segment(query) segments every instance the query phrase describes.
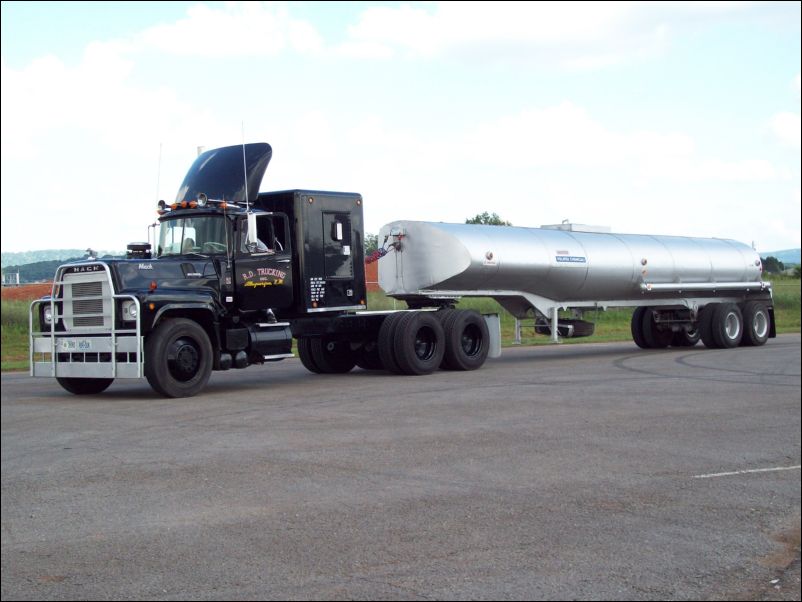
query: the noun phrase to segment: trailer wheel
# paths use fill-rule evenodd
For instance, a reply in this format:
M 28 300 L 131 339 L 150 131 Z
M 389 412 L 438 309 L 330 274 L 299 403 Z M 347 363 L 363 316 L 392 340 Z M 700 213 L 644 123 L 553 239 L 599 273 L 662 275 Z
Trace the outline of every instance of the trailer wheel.
M 319 374 L 323 372 L 316 362 L 315 362 L 311 347 L 312 345 L 312 339 L 305 337 L 297 339 L 297 346 L 299 357 L 305 368 L 311 372 Z
M 394 313 L 387 316 L 384 320 L 379 330 L 378 343 L 379 355 L 384 369 L 397 374 L 401 374 L 402 372 L 395 355 L 394 346 L 396 331 L 400 319 L 407 315 L 404 313 Z
M 631 332 L 633 340 L 638 347 L 646 349 L 650 348 L 644 336 L 643 330 L 644 315 L 648 308 L 648 307 L 639 306 L 634 310 L 631 320 Z
M 483 317 L 474 310 L 459 310 L 448 316 L 444 324 L 445 338 L 445 351 L 442 364 L 446 369 L 467 371 L 480 368 L 486 360 L 489 350 L 489 333 L 487 325 Z
M 352 370 L 356 364 L 356 357 L 347 340 L 337 339 L 329 337 L 315 337 L 311 339 L 311 351 L 314 362 L 319 368 L 321 373 L 328 374 L 339 374 L 346 373 Z
M 112 383 L 114 379 L 108 378 L 84 378 L 62 377 L 57 377 L 57 381 L 62 388 L 71 393 L 77 395 L 97 394 L 106 390 Z
M 699 341 L 701 336 L 698 328 L 693 328 L 689 330 L 683 329 L 673 333 L 671 345 L 675 347 L 691 347 L 696 345 Z
M 206 331 L 196 322 L 185 318 L 164 320 L 148 338 L 145 347 L 145 376 L 153 389 L 164 396 L 173 398 L 194 396 L 203 389 L 208 381 L 212 368 L 212 346 Z
M 762 346 L 767 342 L 770 333 L 771 319 L 769 312 L 765 304 L 758 301 L 750 301 L 743 305 L 743 314 L 744 332 L 740 344 L 746 346 Z
M 631 323 L 631 331 L 634 342 L 640 347 L 645 349 L 664 348 L 668 346 L 672 341 L 673 333 L 670 331 L 659 330 L 654 320 L 653 310 L 649 307 L 645 306 L 639 306 L 633 313 Z
M 717 305 L 713 314 L 711 328 L 713 337 L 716 343 L 719 348 L 733 348 L 739 345 L 743 335 L 744 327 L 744 323 L 743 316 L 739 307 L 734 303 L 725 303 Z
M 714 303 L 705 306 L 698 312 L 698 323 L 697 327 L 699 331 L 702 342 L 708 348 L 718 348 L 719 346 L 713 335 L 713 320 L 715 311 L 719 304 Z
M 445 347 L 444 340 L 444 332 L 439 320 L 427 312 L 409 312 L 401 318 L 396 328 L 394 344 L 394 355 L 402 374 L 419 375 L 429 374 L 438 369 L 442 361 Z

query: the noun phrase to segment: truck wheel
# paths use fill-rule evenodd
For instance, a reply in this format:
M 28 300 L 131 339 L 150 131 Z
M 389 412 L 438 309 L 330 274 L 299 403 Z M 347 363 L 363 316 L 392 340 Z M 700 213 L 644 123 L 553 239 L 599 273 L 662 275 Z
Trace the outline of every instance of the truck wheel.
M 699 341 L 701 336 L 698 328 L 693 328 L 689 330 L 683 329 L 673 333 L 671 345 L 675 347 L 691 347 L 696 345 Z
M 394 347 L 394 355 L 402 374 L 419 375 L 429 374 L 438 369 L 442 361 L 445 348 L 444 341 L 444 332 L 439 320 L 428 312 L 410 312 L 403 316 L 398 323 L 395 334 Z
M 741 345 L 748 346 L 761 346 L 765 344 L 769 338 L 771 321 L 770 315 L 766 305 L 758 301 L 750 301 L 743 305 L 743 314 L 744 332 L 741 341 Z
M 723 303 L 716 306 L 712 317 L 711 328 L 713 337 L 716 343 L 719 348 L 733 348 L 739 345 L 743 335 L 744 327 L 743 316 L 739 307 L 734 303 Z
M 401 374 L 402 372 L 395 355 L 394 346 L 396 331 L 399 322 L 407 313 L 394 313 L 387 316 L 384 320 L 379 331 L 378 341 L 379 355 L 384 369 L 397 374 Z
M 321 373 L 328 374 L 339 374 L 346 373 L 353 369 L 356 364 L 356 356 L 350 347 L 350 343 L 346 340 L 341 340 L 328 337 L 316 337 L 311 339 L 311 349 L 313 361 L 319 368 Z
M 320 374 L 322 371 L 315 361 L 312 352 L 312 339 L 304 337 L 297 339 L 297 347 L 300 359 L 305 368 L 311 372 Z
M 152 334 L 147 338 L 145 346 L 145 376 L 153 389 L 164 396 L 173 398 L 194 396 L 204 388 L 211 373 L 213 361 L 212 357 L 213 351 L 209 338 L 205 331 L 196 321 L 180 318 L 166 320 L 160 324 Z
M 108 378 L 84 378 L 62 377 L 57 377 L 57 381 L 62 388 L 71 393 L 77 395 L 97 394 L 106 390 L 112 383 L 114 379 Z
M 644 316 L 649 307 L 637 307 L 633 313 L 631 320 L 631 332 L 633 340 L 638 347 L 646 349 L 650 347 L 645 339 L 643 330 Z
M 383 365 L 379 354 L 377 341 L 370 341 L 364 345 L 360 351 L 356 363 L 357 366 L 365 370 L 383 370 Z
M 489 333 L 487 325 L 483 317 L 474 310 L 459 310 L 448 316 L 444 324 L 445 338 L 445 351 L 442 364 L 446 369 L 467 371 L 480 368 L 486 360 L 489 350 Z
M 717 303 L 705 305 L 698 313 L 698 322 L 697 327 L 699 331 L 701 340 L 706 347 L 711 349 L 718 348 L 718 344 L 713 336 L 713 319 L 716 308 L 719 307 Z

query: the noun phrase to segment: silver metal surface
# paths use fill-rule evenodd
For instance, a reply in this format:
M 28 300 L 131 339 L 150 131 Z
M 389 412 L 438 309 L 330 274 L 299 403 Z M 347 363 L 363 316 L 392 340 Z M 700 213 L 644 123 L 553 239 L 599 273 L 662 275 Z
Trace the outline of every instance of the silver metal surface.
M 44 377 L 113 378 L 141 378 L 144 374 L 144 344 L 140 324 L 141 309 L 139 300 L 133 295 L 115 293 L 109 266 L 103 262 L 91 262 L 79 265 L 100 266 L 100 270 L 77 274 L 65 274 L 66 266 L 59 266 L 49 298 L 34 300 L 29 306 L 29 353 L 30 375 Z M 115 328 L 118 300 L 132 300 L 136 307 L 137 319 L 127 328 Z M 49 331 L 39 331 L 38 314 L 40 304 L 49 304 L 53 317 Z M 125 354 L 128 361 L 118 361 L 117 353 Z M 61 320 L 65 330 L 56 330 L 56 325 Z M 58 290 L 63 290 L 63 298 L 55 297 Z M 92 305 L 81 305 L 86 300 Z
M 590 300 L 605 300 L 606 305 L 630 304 L 634 300 L 644 300 L 644 305 L 680 299 L 690 291 L 763 291 L 769 297 L 768 284 L 760 282 L 761 266 L 758 252 L 734 240 L 567 231 L 548 229 L 405 221 L 386 224 L 380 232 L 378 241 L 396 245 L 379 262 L 379 284 L 388 295 L 404 298 L 442 295 L 447 292 L 461 296 L 486 296 L 478 292 L 499 291 L 498 298 L 505 306 L 519 302 L 504 296 L 522 299 L 525 306 L 535 307 L 550 318 L 553 307 L 585 306 Z M 520 308 L 514 314 L 526 313 Z

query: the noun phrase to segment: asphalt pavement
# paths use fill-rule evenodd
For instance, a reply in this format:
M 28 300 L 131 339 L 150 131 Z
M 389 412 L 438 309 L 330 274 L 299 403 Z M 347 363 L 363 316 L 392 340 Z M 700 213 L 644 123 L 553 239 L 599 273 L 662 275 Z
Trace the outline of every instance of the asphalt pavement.
M 763 599 L 799 600 L 800 484 L 800 335 L 782 335 L 761 348 L 640 350 L 632 342 L 511 348 L 476 372 L 441 372 L 418 378 L 357 370 L 345 375 L 313 375 L 296 360 L 214 374 L 207 389 L 198 397 L 174 400 L 157 397 L 144 381 L 117 382 L 99 396 L 75 397 L 50 380 L 2 374 L 2 599 L 48 600 L 187 599 L 586 599 L 634 600 Z

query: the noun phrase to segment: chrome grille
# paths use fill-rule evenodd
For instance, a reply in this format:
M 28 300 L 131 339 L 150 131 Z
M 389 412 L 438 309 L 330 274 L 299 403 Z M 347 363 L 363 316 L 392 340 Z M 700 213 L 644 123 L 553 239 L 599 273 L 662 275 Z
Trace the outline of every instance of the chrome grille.
M 97 281 L 93 282 L 76 282 L 71 284 L 72 288 L 72 294 L 73 298 L 83 297 L 100 296 L 103 294 L 102 281 Z
M 102 314 L 104 309 L 102 296 L 103 292 L 103 281 L 92 282 L 72 283 L 72 294 L 73 298 L 72 309 L 75 326 L 104 326 L 104 320 L 102 315 L 92 315 L 88 316 L 85 314 Z M 98 298 L 83 299 L 81 297 L 96 297 Z
M 64 275 L 65 324 L 68 330 L 72 328 L 105 328 L 110 326 L 111 299 L 105 272 L 97 272 L 90 274 L 68 274 Z

